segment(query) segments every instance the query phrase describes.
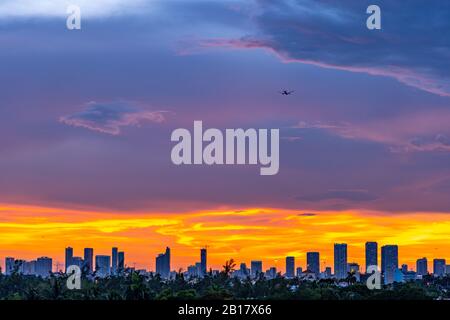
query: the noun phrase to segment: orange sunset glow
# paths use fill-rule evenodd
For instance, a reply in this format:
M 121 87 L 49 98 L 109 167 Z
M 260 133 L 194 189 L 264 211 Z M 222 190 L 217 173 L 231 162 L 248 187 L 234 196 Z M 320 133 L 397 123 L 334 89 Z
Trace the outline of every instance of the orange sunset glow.
M 306 251 L 320 251 L 321 268 L 333 265 L 333 242 L 347 242 L 349 247 L 349 262 L 357 262 L 364 266 L 364 245 L 366 241 L 377 241 L 380 245 L 399 244 L 399 261 L 415 268 L 416 259 L 426 255 L 430 260 L 436 257 L 449 259 L 450 245 L 450 221 L 448 214 L 434 213 L 407 213 L 386 216 L 379 212 L 362 212 L 354 211 L 306 213 L 299 211 L 269 208 L 222 209 L 171 214 L 152 212 L 98 212 L 46 207 L 2 205 L 0 209 L 0 257 L 10 256 L 23 259 L 33 259 L 40 256 L 53 257 L 54 270 L 63 269 L 65 247 L 70 246 L 74 248 L 74 255 L 81 255 L 84 247 L 94 247 L 94 254 L 110 254 L 112 246 L 116 246 L 125 252 L 126 265 L 149 270 L 155 270 L 155 256 L 169 246 L 172 250 L 172 269 L 185 268 L 199 260 L 199 249 L 208 245 L 208 267 L 219 270 L 226 259 L 234 258 L 238 262 L 249 262 L 253 259 L 262 259 L 265 267 L 274 266 L 284 271 L 284 257 L 295 256 L 297 266 L 306 267 Z

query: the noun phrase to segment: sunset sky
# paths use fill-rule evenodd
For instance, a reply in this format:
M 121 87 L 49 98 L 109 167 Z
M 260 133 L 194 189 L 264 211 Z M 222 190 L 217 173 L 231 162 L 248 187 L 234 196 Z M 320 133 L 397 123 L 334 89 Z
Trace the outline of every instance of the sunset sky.
M 399 245 L 400 262 L 414 266 L 418 257 L 450 259 L 450 31 L 450 3 L 438 0 L 376 1 L 382 11 L 382 31 L 366 29 L 366 8 L 375 1 L 285 0 L 240 0 L 218 1 L 183 0 L 60 0 L 4 0 L 0 2 L 0 261 L 3 268 L 5 256 L 28 259 L 49 255 L 63 266 L 65 246 L 73 246 L 75 255 L 81 255 L 84 247 L 95 247 L 95 254 L 109 254 L 113 245 L 125 251 L 127 265 L 154 270 L 154 257 L 170 245 L 174 270 L 199 261 L 199 249 L 208 244 L 210 267 L 219 268 L 227 258 L 249 263 L 253 259 L 263 259 L 265 268 L 274 265 L 284 271 L 284 256 L 295 255 L 298 266 L 305 267 L 306 251 L 321 251 L 321 265 L 333 265 L 333 242 L 349 243 L 349 260 L 364 264 L 364 242 Z M 174 166 L 171 161 L 171 132 L 178 127 L 192 130 L 194 120 L 202 120 L 205 128 L 280 128 L 280 172 L 273 176 L 259 176 L 259 166 Z M 79 4 L 82 12 L 82 30 L 66 30 L 67 4 Z M 279 90 L 296 90 L 292 96 L 281 96 Z

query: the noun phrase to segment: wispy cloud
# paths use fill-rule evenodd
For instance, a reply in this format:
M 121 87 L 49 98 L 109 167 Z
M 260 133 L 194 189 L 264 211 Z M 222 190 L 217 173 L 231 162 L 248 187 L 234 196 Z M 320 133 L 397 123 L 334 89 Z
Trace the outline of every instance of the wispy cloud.
M 128 103 L 123 102 L 103 103 L 90 102 L 82 111 L 69 115 L 61 117 L 59 121 L 70 126 L 83 127 L 95 131 L 113 135 L 119 135 L 121 132 L 121 128 L 127 126 L 139 126 L 145 122 L 162 123 L 165 119 L 162 111 L 147 111 Z

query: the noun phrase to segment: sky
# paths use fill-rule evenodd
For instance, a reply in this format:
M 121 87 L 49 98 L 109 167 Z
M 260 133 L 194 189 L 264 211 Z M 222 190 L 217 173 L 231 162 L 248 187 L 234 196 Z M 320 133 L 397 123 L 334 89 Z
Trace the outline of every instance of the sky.
M 154 257 L 168 246 L 172 248 L 174 269 L 199 261 L 199 249 L 208 245 L 210 266 L 218 268 L 229 258 L 249 263 L 253 259 L 264 259 L 264 267 L 275 265 L 284 270 L 284 257 L 292 254 L 303 268 L 307 251 L 321 251 L 321 264 L 332 265 L 333 242 L 349 243 L 349 260 L 364 264 L 364 241 L 399 245 L 400 261 L 413 266 L 418 257 L 450 259 L 450 42 L 450 3 L 436 0 L 376 1 L 382 12 L 382 30 L 366 29 L 366 8 L 375 1 L 285 0 L 241 0 L 219 1 L 177 0 L 77 0 L 2 0 L 0 10 L 0 258 L 7 256 L 30 259 L 47 254 L 63 264 L 64 247 L 72 245 L 79 256 L 85 246 L 93 246 L 98 254 L 108 254 L 113 245 L 125 250 L 127 264 L 154 270 Z M 204 128 L 280 128 L 280 170 L 276 176 L 259 176 L 259 166 L 174 166 L 171 161 L 171 132 L 179 127 L 192 130 L 194 120 L 202 120 Z M 67 5 L 81 6 L 82 30 L 66 30 Z M 288 97 L 278 94 L 283 89 L 296 91 Z

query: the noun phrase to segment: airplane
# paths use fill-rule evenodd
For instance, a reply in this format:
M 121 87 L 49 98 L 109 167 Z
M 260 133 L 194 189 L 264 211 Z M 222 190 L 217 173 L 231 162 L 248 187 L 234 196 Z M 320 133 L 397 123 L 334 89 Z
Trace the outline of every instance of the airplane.
M 278 92 L 282 95 L 287 95 L 285 96 L 290 95 L 295 91 L 290 91 L 284 90 L 280 92 Z

